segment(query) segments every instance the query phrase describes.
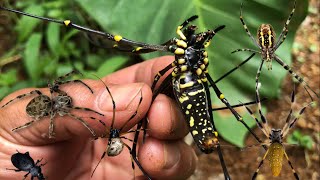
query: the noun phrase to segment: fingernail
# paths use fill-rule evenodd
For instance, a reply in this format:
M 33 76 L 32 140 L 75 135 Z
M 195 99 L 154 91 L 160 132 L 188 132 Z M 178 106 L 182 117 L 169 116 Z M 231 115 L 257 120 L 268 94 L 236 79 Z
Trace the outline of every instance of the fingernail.
M 163 168 L 165 169 L 169 169 L 175 166 L 180 160 L 181 154 L 180 155 L 179 145 L 171 143 L 166 143 L 164 146 L 164 150 L 165 164 Z
M 116 105 L 116 110 L 119 111 L 126 110 L 128 106 L 129 106 L 133 99 L 135 99 L 139 93 L 143 85 L 142 83 L 131 83 L 133 84 L 117 85 L 113 86 L 111 90 L 109 86 L 111 93 Z M 106 89 L 104 89 L 97 100 L 98 107 L 101 111 L 105 111 L 109 112 L 113 110 L 113 106 L 112 99 L 109 93 Z

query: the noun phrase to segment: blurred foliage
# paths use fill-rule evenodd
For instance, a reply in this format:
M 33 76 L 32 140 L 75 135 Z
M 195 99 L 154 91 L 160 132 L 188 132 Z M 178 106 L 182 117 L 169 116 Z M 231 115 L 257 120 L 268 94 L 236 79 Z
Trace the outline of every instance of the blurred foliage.
M 57 19 L 69 19 L 75 23 L 95 29 L 99 29 L 114 34 L 120 34 L 129 39 L 155 44 L 162 43 L 175 36 L 176 27 L 189 17 L 195 14 L 199 15 L 199 19 L 194 22 L 198 27 L 199 31 L 205 31 L 223 24 L 227 27 L 216 35 L 208 50 L 210 61 L 210 73 L 215 80 L 251 54 L 244 52 L 230 55 L 230 51 L 240 48 L 255 48 L 250 39 L 245 32 L 239 20 L 240 3 L 244 1 L 243 14 L 244 18 L 251 32 L 255 36 L 257 29 L 261 23 L 271 23 L 279 35 L 293 7 L 293 1 L 287 0 L 247 0 L 219 1 L 205 0 L 187 1 L 183 0 L 169 1 L 156 0 L 152 1 L 139 0 L 134 2 L 127 0 L 73 0 L 69 1 L 59 0 L 44 1 L 36 0 L 28 1 L 18 1 L 15 5 L 3 3 L 7 6 L 34 14 Z M 0 57 L 0 61 L 17 54 L 21 55 L 21 62 L 18 63 L 20 67 L 14 66 L 1 67 L 0 85 L 2 97 L 17 89 L 32 86 L 41 87 L 46 86 L 47 79 L 53 79 L 68 72 L 74 68 L 87 75 L 94 73 L 103 76 L 122 68 L 126 65 L 137 62 L 130 55 L 116 52 L 110 49 L 100 49 L 91 45 L 86 37 L 76 30 L 26 17 L 21 17 L 14 14 L 7 13 L 17 24 L 15 28 L 16 38 L 15 48 Z M 241 102 L 253 101 L 254 96 L 254 89 L 255 75 L 260 62 L 260 58 L 258 54 L 249 62 L 217 85 L 226 96 L 232 105 Z M 246 130 L 231 114 L 222 112 L 223 113 L 214 113 L 216 124 L 221 135 L 227 140 L 239 146 L 243 146 Z M 305 17 L 308 10 L 308 0 L 298 0 L 297 8 L 289 27 L 289 33 L 285 42 L 276 53 L 286 62 L 291 63 L 291 49 L 295 33 L 299 25 Z M 273 62 L 273 71 L 268 71 L 264 66 L 260 81 L 264 84 L 261 89 L 262 96 L 272 98 L 279 96 L 280 84 L 287 72 L 280 66 Z M 143 60 L 165 54 L 158 52 L 140 56 Z M 246 122 L 252 127 L 255 123 L 247 113 L 242 113 Z M 212 101 L 218 105 L 222 105 L 212 92 Z
M 304 148 L 305 149 L 311 150 L 313 147 L 315 143 L 311 136 L 307 135 L 303 135 L 299 130 L 295 130 L 294 132 L 289 135 L 288 135 L 287 139 L 287 143 L 295 145 L 298 145 Z

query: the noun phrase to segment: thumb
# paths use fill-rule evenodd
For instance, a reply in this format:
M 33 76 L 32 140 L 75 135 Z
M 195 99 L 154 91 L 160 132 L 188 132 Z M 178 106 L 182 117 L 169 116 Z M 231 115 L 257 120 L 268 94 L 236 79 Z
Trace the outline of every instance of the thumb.
M 100 120 L 105 123 L 108 128 L 110 128 L 113 115 L 113 105 L 110 96 L 102 82 L 95 80 L 83 80 L 93 91 L 93 94 L 84 86 L 79 83 L 69 83 L 61 86 L 60 89 L 66 92 L 72 99 L 72 103 L 73 107 L 79 107 L 88 108 L 104 115 L 104 117 L 94 112 L 83 109 L 72 109 L 61 117 L 57 112 L 53 118 L 55 138 L 49 139 L 49 131 L 50 117 L 42 117 L 37 120 L 29 116 L 26 111 L 26 107 L 30 101 L 39 95 L 29 95 L 22 98 L 17 97 L 23 94 L 29 93 L 36 89 L 30 88 L 17 91 L 4 98 L 0 103 L 0 107 L 12 99 L 17 98 L 11 103 L 0 109 L 0 136 L 13 142 L 26 145 L 42 145 L 70 139 L 76 137 L 84 137 L 89 138 L 93 136 L 88 129 L 80 122 L 79 118 L 88 124 L 98 136 L 105 132 L 106 128 L 98 121 Z M 136 116 L 126 125 L 125 129 L 130 129 L 138 120 L 144 116 L 148 109 L 151 101 L 151 92 L 150 88 L 142 83 L 130 83 L 132 84 L 114 85 L 108 85 L 114 99 L 116 107 L 116 114 L 114 122 L 115 127 L 119 128 L 125 123 L 136 110 L 138 105 L 141 93 L 143 97 Z M 29 126 L 12 132 L 12 129 L 23 125 L 31 121 L 35 121 Z M 48 88 L 40 88 L 41 93 L 51 98 L 50 92 Z M 52 96 L 54 98 L 56 94 Z

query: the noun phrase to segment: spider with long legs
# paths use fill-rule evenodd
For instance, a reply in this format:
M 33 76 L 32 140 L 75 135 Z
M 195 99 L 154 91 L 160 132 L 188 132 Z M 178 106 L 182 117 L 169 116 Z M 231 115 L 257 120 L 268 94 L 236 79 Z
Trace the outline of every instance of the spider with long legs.
M 261 54 L 261 58 L 262 60 L 258 69 L 255 80 L 256 82 L 255 87 L 255 91 L 258 91 L 259 82 L 259 78 L 261 73 L 264 62 L 267 62 L 267 70 L 272 70 L 272 60 L 275 60 L 279 64 L 293 76 L 299 83 L 303 84 L 305 89 L 312 99 L 308 89 L 312 91 L 317 97 L 319 99 L 320 97 L 307 83 L 304 79 L 293 71 L 288 64 L 285 63 L 275 52 L 285 40 L 288 33 L 288 27 L 292 17 L 295 11 L 296 5 L 296 1 L 294 1 L 294 5 L 292 10 L 286 22 L 285 23 L 281 33 L 277 41 L 273 27 L 269 24 L 261 24 L 257 32 L 257 40 L 253 37 L 245 22 L 243 18 L 242 11 L 243 3 L 241 3 L 240 12 L 240 20 L 247 34 L 251 39 L 254 44 L 259 50 L 250 49 L 244 48 L 246 49 L 238 49 L 232 52 L 233 53 L 243 51 L 247 51 Z M 241 63 L 237 68 L 238 68 L 245 63 Z
M 298 180 L 299 177 L 292 164 L 285 150 L 283 139 L 288 133 L 290 129 L 291 129 L 308 106 L 312 106 L 313 102 L 309 103 L 302 108 L 300 110 L 297 116 L 294 117 L 293 108 L 295 101 L 295 89 L 293 89 L 291 96 L 291 107 L 288 116 L 287 116 L 285 124 L 282 129 L 276 129 L 268 127 L 268 122 L 265 116 L 262 114 L 261 105 L 258 106 L 259 110 L 259 114 L 261 119 L 261 122 L 256 118 L 252 111 L 248 107 L 244 105 L 247 110 L 252 117 L 256 120 L 257 125 L 268 139 L 268 140 L 261 144 L 269 146 L 262 159 L 259 164 L 257 169 L 253 175 L 251 179 L 256 179 L 258 173 L 263 164 L 264 160 L 267 158 L 269 162 L 273 177 L 274 176 L 279 176 L 282 168 L 283 156 L 286 158 L 291 168 L 295 178 Z M 259 94 L 256 95 L 259 96 Z
M 55 138 L 54 128 L 54 124 L 53 120 L 56 114 L 59 114 L 61 117 L 66 115 L 71 117 L 82 123 L 90 132 L 95 138 L 96 134 L 86 121 L 70 112 L 73 109 L 78 110 L 82 110 L 95 113 L 101 116 L 105 116 L 104 115 L 91 109 L 82 107 L 78 107 L 73 105 L 72 98 L 65 92 L 60 89 L 60 85 L 71 83 L 79 83 L 83 85 L 90 90 L 93 95 L 92 89 L 86 84 L 80 80 L 70 80 L 62 81 L 66 78 L 75 73 L 80 73 L 76 71 L 69 72 L 65 75 L 60 77 L 53 82 L 53 84 L 47 83 L 50 91 L 51 97 L 44 94 L 38 90 L 34 90 L 28 93 L 20 95 L 4 104 L 1 108 L 4 108 L 15 101 L 31 95 L 37 95 L 27 104 L 26 109 L 26 113 L 34 119 L 21 126 L 12 129 L 12 131 L 17 131 L 24 128 L 28 127 L 34 123 L 34 122 L 38 121 L 42 118 L 50 116 L 49 134 L 49 138 Z M 97 119 L 93 117 L 88 118 L 95 120 Z
M 141 165 L 136 156 L 132 154 L 132 148 L 122 140 L 124 139 L 130 141 L 134 143 L 135 142 L 131 139 L 126 137 L 125 135 L 127 134 L 134 133 L 144 129 L 134 130 L 130 130 L 126 132 L 122 132 L 123 130 L 130 121 L 137 115 L 138 111 L 143 99 L 142 92 L 142 90 L 140 90 L 140 97 L 138 105 L 135 111 L 127 121 L 118 129 L 114 127 L 115 119 L 116 104 L 110 91 L 110 90 L 106 84 L 100 79 L 100 80 L 104 85 L 107 91 L 111 98 L 113 106 L 113 113 L 112 120 L 110 128 L 106 126 L 106 125 L 103 121 L 99 120 L 99 121 L 106 129 L 106 134 L 105 134 L 99 138 L 108 138 L 108 142 L 107 146 L 100 159 L 93 171 L 91 177 L 93 176 L 97 168 L 101 161 L 105 156 L 105 155 L 110 156 L 116 156 L 120 154 L 123 150 L 125 146 L 129 151 L 131 159 L 132 164 L 133 174 L 135 174 L 135 168 L 134 161 L 135 161 L 139 168 L 143 173 L 146 177 L 147 179 L 151 180 L 150 176 L 147 174 Z

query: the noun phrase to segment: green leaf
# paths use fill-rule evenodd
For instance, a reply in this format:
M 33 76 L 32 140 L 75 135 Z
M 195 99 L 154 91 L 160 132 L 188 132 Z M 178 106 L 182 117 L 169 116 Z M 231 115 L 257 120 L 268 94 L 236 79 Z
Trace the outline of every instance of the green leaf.
M 210 62 L 209 71 L 210 75 L 216 79 L 238 64 L 252 53 L 242 52 L 231 54 L 232 51 L 239 48 L 248 48 L 257 49 L 247 35 L 239 19 L 240 7 L 241 2 L 244 2 L 243 11 L 243 17 L 249 29 L 254 37 L 260 24 L 265 23 L 271 23 L 278 35 L 279 35 L 293 7 L 293 1 L 289 0 L 284 0 L 280 1 L 274 0 L 245 1 L 241 0 L 227 1 L 199 0 L 189 1 L 181 0 L 169 1 L 157 0 L 149 1 L 143 0 L 130 3 L 125 0 L 97 0 L 93 1 L 89 0 L 76 0 L 83 9 L 102 27 L 104 31 L 115 34 L 120 34 L 129 39 L 153 44 L 157 44 L 165 42 L 169 39 L 176 36 L 175 32 L 177 27 L 186 19 L 195 14 L 199 15 L 199 19 L 195 22 L 198 26 L 199 31 L 204 31 L 208 29 L 213 29 L 219 25 L 226 25 L 226 28 L 219 32 L 213 39 L 208 51 Z M 239 100 L 245 102 L 254 99 L 255 76 L 261 60 L 260 55 L 256 55 L 252 60 L 225 79 L 217 84 L 231 104 L 237 104 Z M 295 33 L 299 25 L 305 17 L 307 13 L 308 0 L 298 0 L 295 13 L 289 26 L 289 32 L 285 41 L 276 53 L 280 58 L 290 65 L 292 60 L 290 51 L 291 51 Z M 260 93 L 263 97 L 274 98 L 279 96 L 281 83 L 287 73 L 282 67 L 273 61 L 273 69 L 269 72 L 264 66 L 259 80 L 262 84 Z M 238 136 L 230 134 L 225 128 L 236 128 L 232 132 L 236 132 L 243 127 L 237 123 L 235 118 L 227 119 L 216 117 L 215 121 L 222 126 L 218 128 L 221 135 L 226 139 L 240 146 L 243 145 L 244 134 L 240 131 Z M 217 103 L 221 104 L 219 99 L 212 92 L 212 100 Z M 163 55 L 163 53 L 157 52 L 152 56 L 148 55 L 143 57 L 148 58 Z M 227 126 L 228 123 L 236 124 Z M 251 127 L 256 123 L 250 123 Z
M 288 143 L 291 144 L 297 144 L 302 147 L 306 149 L 311 150 L 313 147 L 315 143 L 311 136 L 307 135 L 303 135 L 299 130 L 294 130 L 292 134 L 288 135 L 287 140 Z
M 50 51 L 54 54 L 56 55 L 59 54 L 60 32 L 60 28 L 61 26 L 57 24 L 51 23 L 49 23 L 48 26 L 46 34 L 46 39 L 49 46 Z
M 0 98 L 1 99 L 2 99 L 8 94 L 10 93 L 8 92 L 11 92 L 9 87 L 7 86 L 2 86 L 4 87 L 0 87 L 0 93 L 1 91 Z
M 311 136 L 305 135 L 307 136 L 303 136 L 300 141 L 301 141 L 301 145 L 305 148 L 309 150 L 311 150 L 315 142 L 313 140 Z
M 100 77 L 106 76 L 107 75 L 115 71 L 120 69 L 122 67 L 128 62 L 128 57 L 120 56 L 115 56 L 117 57 L 113 57 L 105 61 L 97 71 L 97 75 Z
M 17 70 L 15 69 L 11 69 L 7 71 L 8 72 L 2 73 L 0 75 L 0 86 L 8 86 L 12 85 L 17 82 Z
M 39 33 L 33 33 L 30 37 L 26 43 L 25 49 L 23 54 L 24 62 L 25 66 L 29 76 L 30 76 L 32 80 L 36 80 L 40 78 L 41 71 L 40 66 L 41 68 L 40 63 L 41 59 L 39 57 L 39 52 L 41 43 L 42 35 Z
M 16 25 L 16 29 L 18 33 L 18 41 L 21 42 L 26 40 L 31 34 L 38 24 L 42 23 L 42 22 L 36 19 L 24 16 L 19 20 L 17 27 Z M 35 13 L 35 15 L 42 16 L 44 15 L 44 10 L 42 6 L 38 5 L 31 5 L 23 11 L 30 13 Z

